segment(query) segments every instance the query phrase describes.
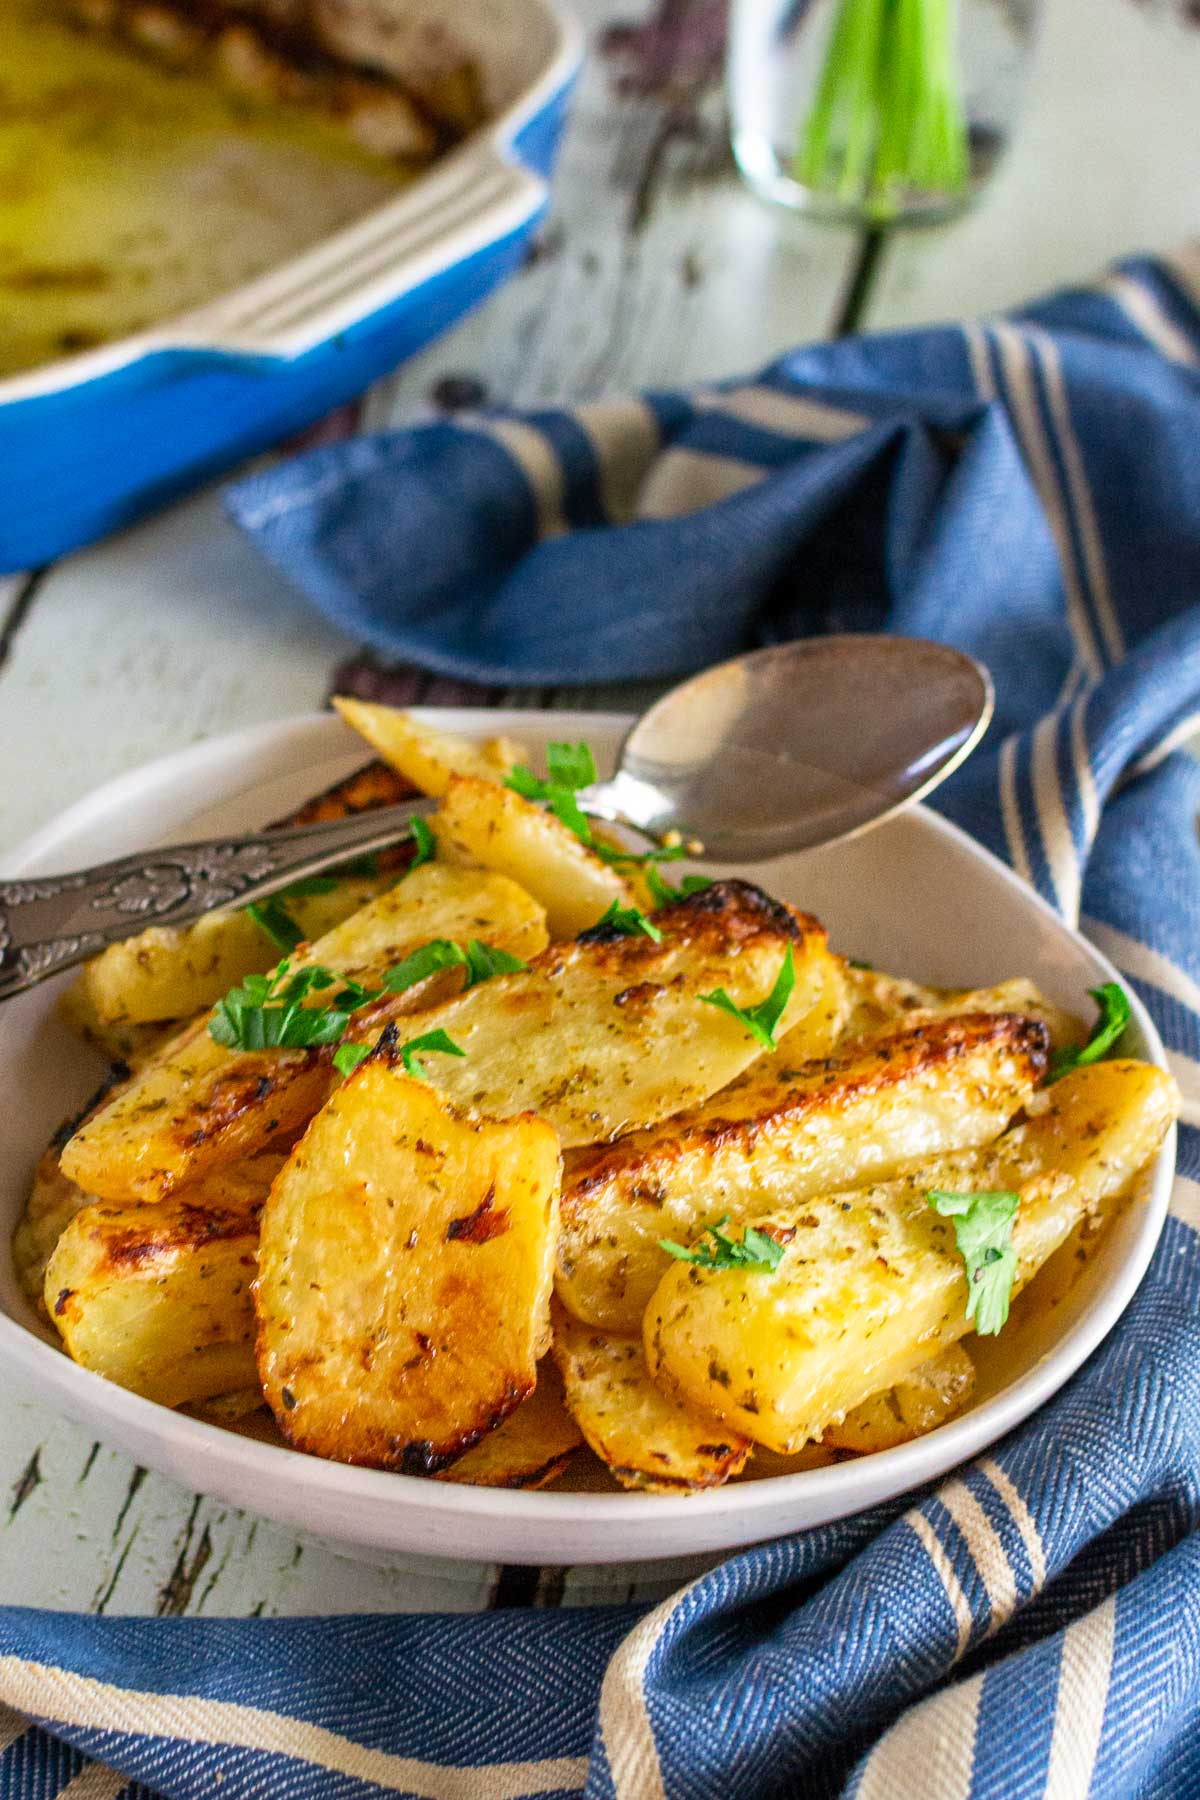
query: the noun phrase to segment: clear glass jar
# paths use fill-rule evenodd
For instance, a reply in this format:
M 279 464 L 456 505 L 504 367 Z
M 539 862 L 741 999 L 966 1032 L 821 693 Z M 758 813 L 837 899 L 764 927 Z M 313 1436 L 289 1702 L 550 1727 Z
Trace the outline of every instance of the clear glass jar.
M 1022 99 L 1041 0 L 733 0 L 728 75 L 734 154 L 747 183 L 764 198 L 833 221 L 876 224 L 941 221 L 964 209 L 988 179 L 1009 141 Z

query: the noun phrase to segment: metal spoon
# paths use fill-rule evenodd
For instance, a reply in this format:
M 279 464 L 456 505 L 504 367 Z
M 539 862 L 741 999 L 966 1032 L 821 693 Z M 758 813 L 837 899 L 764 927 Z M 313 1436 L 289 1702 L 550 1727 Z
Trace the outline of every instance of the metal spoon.
M 859 833 L 928 793 L 965 760 L 992 717 L 993 693 L 988 671 L 965 654 L 936 643 L 890 636 L 850 635 L 794 642 L 741 656 L 681 683 L 651 707 L 628 733 L 613 778 L 580 791 L 576 800 L 588 816 L 630 827 L 658 845 L 685 842 L 692 858 L 731 863 L 767 859 Z M 71 874 L 0 882 L 0 999 L 8 998 L 152 924 L 177 926 L 221 906 L 242 905 L 357 854 L 383 849 L 411 836 L 410 819 L 434 804 L 418 801 L 303 827 L 150 850 Z

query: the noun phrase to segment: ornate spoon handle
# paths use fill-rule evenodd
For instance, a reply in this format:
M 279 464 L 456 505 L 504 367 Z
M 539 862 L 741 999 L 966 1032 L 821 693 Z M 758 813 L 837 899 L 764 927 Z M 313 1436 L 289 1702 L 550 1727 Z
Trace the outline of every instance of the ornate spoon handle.
M 249 836 L 234 836 L 140 852 L 84 871 L 0 882 L 0 1000 L 7 999 L 150 925 L 180 925 L 216 908 L 243 905 L 356 854 L 385 849 L 411 836 L 411 818 L 433 811 L 434 801 L 417 799 L 399 806 L 366 811 L 346 818 Z

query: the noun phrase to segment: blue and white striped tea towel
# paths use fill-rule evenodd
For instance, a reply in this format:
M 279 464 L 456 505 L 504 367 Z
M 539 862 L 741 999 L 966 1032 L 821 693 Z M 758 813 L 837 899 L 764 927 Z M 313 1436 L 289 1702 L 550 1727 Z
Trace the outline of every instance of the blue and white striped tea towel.
M 793 353 L 752 382 L 519 419 L 493 415 L 325 449 L 234 489 L 232 507 L 269 553 L 341 621 L 436 669 L 506 682 L 673 672 L 757 641 L 830 627 L 884 626 L 959 643 L 991 664 L 999 691 L 998 724 L 950 789 L 946 809 L 1003 855 L 1114 958 L 1150 1008 L 1170 1048 L 1187 1107 L 1174 1209 L 1150 1272 L 1120 1326 L 1062 1394 L 991 1453 L 917 1500 L 739 1554 L 651 1612 L 602 1607 L 380 1619 L 123 1621 L 0 1609 L 0 1799 L 347 1800 L 388 1793 L 451 1800 L 580 1795 L 636 1800 L 770 1800 L 803 1795 L 875 1800 L 1157 1800 L 1200 1793 L 1200 763 L 1180 747 L 1200 717 L 1200 262 L 1130 263 L 1098 287 L 1061 296 L 1001 323 L 852 341 Z

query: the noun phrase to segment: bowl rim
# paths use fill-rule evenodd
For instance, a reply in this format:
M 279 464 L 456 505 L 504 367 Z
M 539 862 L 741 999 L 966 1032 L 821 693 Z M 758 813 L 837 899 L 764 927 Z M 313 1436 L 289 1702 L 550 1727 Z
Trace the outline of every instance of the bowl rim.
M 117 1443 L 154 1462 L 145 1445 L 159 1446 L 156 1466 L 178 1476 L 170 1446 L 177 1445 L 191 1466 L 205 1460 L 241 1484 L 287 1493 L 289 1486 L 324 1501 L 323 1518 L 332 1518 L 331 1502 L 352 1500 L 361 1509 L 413 1500 L 438 1516 L 441 1530 L 487 1524 L 498 1532 L 497 1508 L 502 1502 L 509 1531 L 580 1526 L 580 1501 L 585 1502 L 583 1522 L 610 1528 L 658 1521 L 667 1528 L 736 1514 L 742 1522 L 730 1547 L 743 1546 L 796 1528 L 772 1519 L 799 1483 L 821 1518 L 848 1517 L 879 1498 L 907 1493 L 972 1458 L 1028 1417 L 1068 1380 L 1115 1326 L 1145 1274 L 1167 1217 L 1175 1166 L 1176 1130 L 1172 1127 L 1150 1174 L 1134 1240 L 1125 1259 L 1087 1310 L 1031 1368 L 974 1410 L 903 1446 L 822 1468 L 770 1476 L 687 1495 L 608 1494 L 475 1488 L 327 1461 L 248 1438 L 137 1396 L 78 1366 L 0 1306 L 0 1359 L 25 1377 L 35 1393 L 75 1417 L 86 1417 L 99 1436 L 115 1425 Z M 351 747 L 355 741 L 334 714 L 299 714 L 202 740 L 124 772 L 75 801 L 4 857 L 7 875 L 53 872 L 61 845 L 87 825 L 95 810 L 111 812 L 151 783 L 165 798 L 187 776 L 203 773 L 206 762 L 233 756 L 240 763 L 280 749 L 290 733 L 324 734 Z M 584 711 L 412 707 L 414 717 L 447 730 L 484 736 L 552 725 L 557 733 L 603 732 L 618 743 L 633 722 L 632 715 Z M 966 852 L 1097 965 L 1103 979 L 1123 980 L 1114 964 L 999 859 L 953 823 L 919 803 L 908 810 L 912 823 Z M 648 1542 L 581 1549 L 569 1559 L 579 1564 L 649 1561 L 668 1553 Z M 1150 1016 L 1128 982 L 1124 983 L 1149 1062 L 1168 1068 L 1166 1051 Z M 268 1515 L 329 1533 L 336 1527 L 305 1522 L 303 1499 L 293 1508 L 271 1504 Z M 347 1527 L 345 1539 L 384 1547 L 375 1534 Z M 212 789 L 208 804 L 237 803 L 233 791 Z M 704 1549 L 712 1532 L 679 1535 L 706 1538 L 680 1554 Z M 936 1442 L 940 1451 L 931 1470 L 929 1446 Z
M 582 28 L 563 0 L 521 0 L 553 28 L 554 40 L 543 68 L 507 106 L 393 197 L 249 280 L 215 294 L 199 305 L 92 348 L 54 359 L 0 379 L 0 406 L 46 398 L 124 372 L 153 357 L 188 354 L 246 361 L 268 368 L 318 348 L 336 333 L 375 315 L 479 250 L 527 225 L 545 205 L 548 184 L 522 163 L 514 140 L 575 78 L 585 53 Z M 357 255 L 365 238 L 388 255 L 386 289 L 363 280 L 360 306 L 320 304 L 301 344 L 277 330 L 249 339 L 229 318 L 247 309 L 261 308 L 304 291 L 315 269 L 345 268 Z M 474 191 L 475 204 L 459 205 L 454 219 L 415 249 L 406 242 L 414 216 L 428 204 L 453 210 L 456 199 Z

